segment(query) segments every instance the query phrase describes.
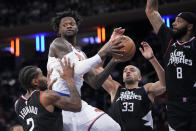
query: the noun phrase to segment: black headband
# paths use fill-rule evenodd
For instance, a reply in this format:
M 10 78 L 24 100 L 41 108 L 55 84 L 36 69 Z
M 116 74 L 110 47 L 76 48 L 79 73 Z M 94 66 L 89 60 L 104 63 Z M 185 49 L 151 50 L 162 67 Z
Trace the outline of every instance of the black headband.
M 195 25 L 196 23 L 196 15 L 194 13 L 190 12 L 183 12 L 179 13 L 177 17 L 180 17 L 187 21 L 188 23 L 193 24 Z

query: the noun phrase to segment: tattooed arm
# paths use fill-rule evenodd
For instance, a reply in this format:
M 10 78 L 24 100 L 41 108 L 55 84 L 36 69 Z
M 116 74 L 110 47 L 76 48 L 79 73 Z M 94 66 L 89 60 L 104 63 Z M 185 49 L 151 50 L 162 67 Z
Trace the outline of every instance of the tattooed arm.
M 160 28 L 163 23 L 163 21 L 160 14 L 159 15 L 158 8 L 158 0 L 147 0 L 146 8 L 145 11 L 148 18 L 151 24 L 152 25 L 155 32 L 157 34 Z

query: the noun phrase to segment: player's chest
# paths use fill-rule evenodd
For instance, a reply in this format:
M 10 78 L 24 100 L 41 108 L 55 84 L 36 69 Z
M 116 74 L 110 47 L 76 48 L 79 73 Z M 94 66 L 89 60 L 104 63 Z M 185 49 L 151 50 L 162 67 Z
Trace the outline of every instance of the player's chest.
M 165 61 L 167 65 L 167 66 L 172 65 L 177 66 L 175 65 L 191 66 L 192 66 L 194 61 L 196 61 L 196 50 L 194 50 L 193 44 L 192 42 L 184 44 L 185 45 L 180 45 L 176 42 L 172 43 L 168 50 L 168 53 L 166 57 Z
M 118 96 L 115 101 L 115 104 L 120 108 L 121 112 L 135 112 L 136 109 L 142 106 L 143 102 L 143 96 L 140 92 L 130 91 L 123 91 L 119 93 Z
M 82 51 L 77 49 L 73 48 L 73 52 L 76 57 L 79 61 L 84 60 L 86 56 L 85 55 Z

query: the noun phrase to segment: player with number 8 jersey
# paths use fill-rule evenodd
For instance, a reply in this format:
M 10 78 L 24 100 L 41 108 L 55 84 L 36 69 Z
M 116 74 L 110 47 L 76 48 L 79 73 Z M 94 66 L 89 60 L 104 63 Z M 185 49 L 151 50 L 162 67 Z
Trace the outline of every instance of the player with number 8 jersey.
M 163 24 L 160 29 L 158 33 L 159 41 L 164 44 L 162 44 L 162 50 L 164 54 L 164 62 L 166 74 L 166 83 L 168 98 L 169 101 L 173 101 L 184 102 L 192 100 L 196 100 L 196 50 L 196 46 L 195 37 L 190 37 L 190 39 L 186 41 L 182 42 L 179 41 L 174 38 L 171 31 Z
M 152 25 L 155 32 L 158 36 L 159 42 L 161 44 L 164 61 L 165 72 L 165 76 L 168 98 L 167 111 L 167 115 L 169 126 L 170 131 L 176 130 L 179 131 L 195 131 L 196 127 L 196 67 L 196 40 L 195 36 L 196 32 L 196 15 L 191 12 L 183 12 L 179 13 L 172 24 L 172 29 L 169 29 L 164 23 L 158 10 L 158 0 L 147 0 L 146 9 L 146 14 L 149 20 Z

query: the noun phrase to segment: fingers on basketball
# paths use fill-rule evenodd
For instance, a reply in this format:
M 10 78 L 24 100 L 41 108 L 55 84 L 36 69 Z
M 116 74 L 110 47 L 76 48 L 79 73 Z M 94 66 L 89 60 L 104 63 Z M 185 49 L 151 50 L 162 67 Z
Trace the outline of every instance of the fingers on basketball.
M 121 59 L 122 62 L 127 61 L 131 59 L 132 59 L 133 55 L 134 56 L 136 49 L 134 41 L 129 37 L 127 36 L 123 36 L 123 38 L 120 38 L 124 41 L 120 42 L 125 46 L 119 50 L 123 51 L 123 56 L 122 56 L 119 58 L 116 59 Z

